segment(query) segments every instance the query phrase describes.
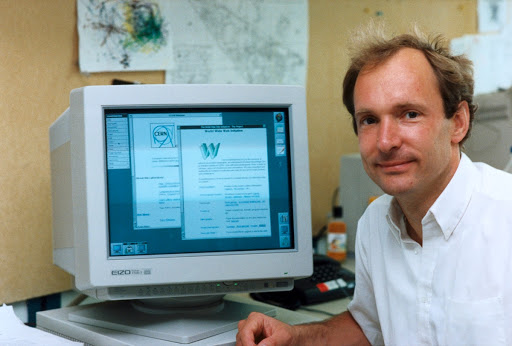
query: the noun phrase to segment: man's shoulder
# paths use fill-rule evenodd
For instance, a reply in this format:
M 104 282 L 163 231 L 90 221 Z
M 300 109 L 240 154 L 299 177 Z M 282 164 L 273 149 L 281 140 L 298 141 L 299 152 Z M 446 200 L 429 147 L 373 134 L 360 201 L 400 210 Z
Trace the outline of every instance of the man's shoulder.
M 479 180 L 476 188 L 479 193 L 486 195 L 494 199 L 503 200 L 512 200 L 512 174 L 506 172 L 495 168 L 485 163 L 474 163 L 479 173 Z

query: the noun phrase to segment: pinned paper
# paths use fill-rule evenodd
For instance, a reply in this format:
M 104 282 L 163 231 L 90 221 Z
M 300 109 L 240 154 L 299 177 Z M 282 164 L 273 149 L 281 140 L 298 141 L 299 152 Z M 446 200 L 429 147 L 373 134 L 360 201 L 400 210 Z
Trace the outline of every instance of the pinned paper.
M 32 327 L 27 326 L 16 316 L 12 307 L 4 304 L 4 305 L 0 307 L 0 345 L 18 346 L 35 345 L 47 345 L 60 346 L 83 345 L 82 343 L 74 342 L 68 340 Z

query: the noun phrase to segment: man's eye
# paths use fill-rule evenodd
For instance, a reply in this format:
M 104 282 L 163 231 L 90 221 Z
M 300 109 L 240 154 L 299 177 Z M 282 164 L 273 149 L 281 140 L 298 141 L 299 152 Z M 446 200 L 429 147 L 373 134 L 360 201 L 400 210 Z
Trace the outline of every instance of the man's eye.
M 370 125 L 376 123 L 376 120 L 372 117 L 366 117 L 361 120 L 361 124 L 366 125 Z
M 406 112 L 405 116 L 410 119 L 418 118 L 419 114 L 418 112 L 410 111 L 408 112 Z

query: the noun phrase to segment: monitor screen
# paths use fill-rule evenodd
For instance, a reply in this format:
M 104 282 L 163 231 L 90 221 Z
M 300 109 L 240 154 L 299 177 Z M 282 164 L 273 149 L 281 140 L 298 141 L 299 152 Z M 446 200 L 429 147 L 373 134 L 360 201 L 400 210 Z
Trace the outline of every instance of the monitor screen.
M 54 263 L 73 275 L 76 289 L 101 300 L 149 300 L 175 298 L 215 299 L 232 293 L 291 290 L 294 279 L 312 275 L 311 219 L 305 88 L 293 86 L 247 85 L 124 85 L 120 86 L 90 86 L 72 90 L 70 97 L 70 107 L 50 126 L 54 251 Z
M 290 172 L 289 116 L 287 108 L 274 107 L 264 108 L 228 108 L 224 107 L 206 108 L 108 108 L 104 109 L 105 123 L 109 240 L 111 257 L 126 256 L 179 255 L 213 252 L 268 250 L 289 250 L 295 248 L 294 235 L 291 231 L 293 218 L 292 193 L 289 182 Z

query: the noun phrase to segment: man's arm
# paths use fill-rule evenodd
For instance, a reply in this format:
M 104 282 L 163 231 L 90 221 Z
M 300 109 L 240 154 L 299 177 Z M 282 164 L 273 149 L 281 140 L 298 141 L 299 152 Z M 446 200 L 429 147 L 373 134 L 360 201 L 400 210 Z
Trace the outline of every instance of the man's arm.
M 286 345 L 318 344 L 321 345 L 370 345 L 363 332 L 350 313 L 347 311 L 326 321 L 293 326 L 287 324 L 262 314 L 258 313 L 251 313 L 247 319 L 240 321 L 238 325 L 239 331 L 237 335 L 237 346 L 259 345 L 263 346 Z

